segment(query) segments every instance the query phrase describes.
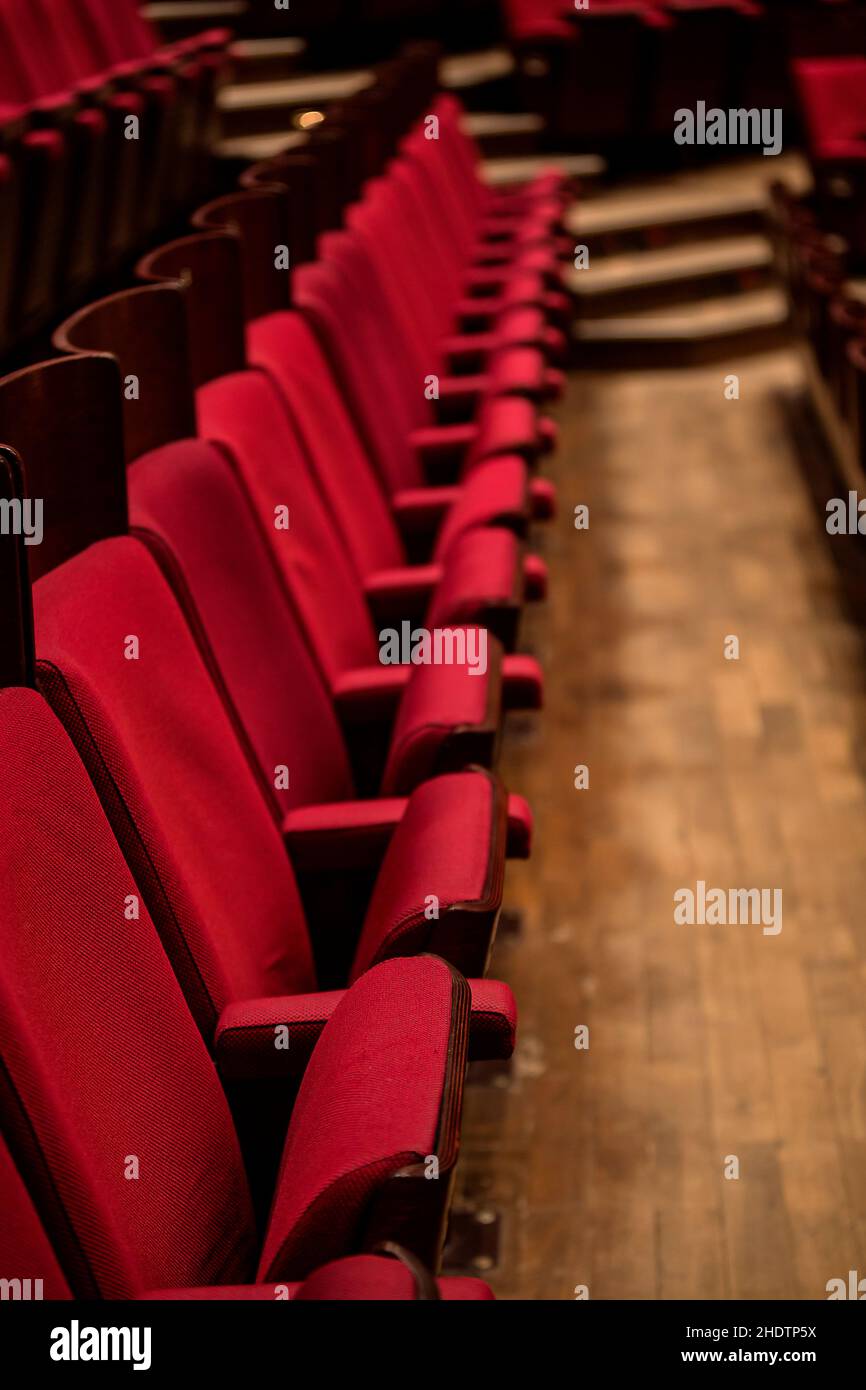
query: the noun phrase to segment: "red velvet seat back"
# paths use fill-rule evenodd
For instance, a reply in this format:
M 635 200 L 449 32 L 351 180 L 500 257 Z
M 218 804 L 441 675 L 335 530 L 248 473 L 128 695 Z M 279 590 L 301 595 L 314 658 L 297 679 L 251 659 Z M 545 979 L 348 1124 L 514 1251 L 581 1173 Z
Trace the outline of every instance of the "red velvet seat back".
M 157 51 L 159 45 L 156 33 L 145 17 L 137 0 L 101 0 L 108 22 L 112 23 L 119 42 L 125 47 L 128 58 L 147 58 Z
M 249 326 L 250 360 L 270 371 L 285 398 L 331 512 L 339 526 L 360 574 L 366 577 L 377 570 L 406 564 L 404 548 L 378 476 L 366 455 L 355 425 L 321 348 L 307 320 L 295 312 L 268 315 Z
M 510 37 L 516 42 L 540 38 L 550 38 L 575 39 L 575 29 L 565 19 L 566 6 L 560 0 L 503 0 L 502 8 Z
M 147 59 L 156 49 L 157 45 L 146 22 L 129 0 L 75 0 L 88 18 L 95 38 L 107 66 L 117 65 L 137 59 Z M 135 14 L 130 13 L 134 7 Z
M 99 542 L 40 579 L 33 588 L 39 680 L 79 746 L 195 1015 L 208 1040 L 220 1010 L 231 1000 L 308 990 L 315 987 L 311 953 L 297 888 L 274 818 L 169 585 L 144 545 L 132 537 Z M 132 637 L 138 640 L 138 659 L 126 659 Z
M 3 1127 L 24 1171 L 76 1295 L 129 1297 L 146 1288 L 247 1280 L 255 1256 L 249 1194 L 228 1108 L 217 1077 L 146 911 L 130 921 L 124 907 L 138 891 L 103 815 L 93 786 L 59 723 L 36 692 L 14 688 L 0 691 L 0 819 L 0 1048 L 11 1087 L 3 1090 Z
M 866 58 L 834 58 L 801 60 L 794 64 L 794 73 L 811 150 L 819 157 L 826 142 L 851 139 L 866 136 Z
M 211 445 L 194 439 L 170 444 L 138 459 L 128 471 L 131 525 L 149 529 L 169 545 L 191 590 L 222 672 L 282 812 L 299 805 L 352 798 L 354 791 L 345 745 L 327 688 L 319 675 L 246 494 L 227 459 Z M 275 773 L 278 766 L 287 768 L 288 786 Z
M 32 0 L 34 11 L 45 23 L 47 32 L 53 33 L 53 42 L 63 53 L 69 83 L 85 80 L 105 71 L 113 65 L 110 54 L 99 41 L 97 32 L 89 16 L 85 5 L 64 0 Z
M 376 635 L 358 575 L 314 484 L 311 472 L 277 389 L 262 372 L 246 371 L 210 381 L 197 392 L 200 435 L 223 445 L 233 456 L 293 599 L 320 667 L 329 683 L 348 670 L 378 662 Z M 277 525 L 288 506 L 288 528 Z
M 0 0 L 0 85 L 3 103 L 23 104 L 59 92 L 64 86 L 62 75 L 57 72 L 46 45 L 34 43 L 32 17 L 23 6 L 21 13 L 15 13 L 14 0 Z
M 350 404 L 368 450 L 377 463 L 386 492 L 391 496 L 403 489 L 424 486 L 425 479 L 419 462 L 408 441 L 412 419 L 390 373 L 383 370 L 376 324 L 363 304 L 346 292 L 342 273 L 333 263 L 319 262 L 301 267 L 295 273 L 294 286 L 295 301 L 311 321 L 335 368 L 341 388 Z M 419 392 L 423 394 L 423 380 L 417 384 Z
M 71 1298 L 70 1289 L 29 1193 L 2 1136 L 0 1136 L 0 1278 L 20 1281 L 27 1291 L 18 1296 L 62 1300 Z

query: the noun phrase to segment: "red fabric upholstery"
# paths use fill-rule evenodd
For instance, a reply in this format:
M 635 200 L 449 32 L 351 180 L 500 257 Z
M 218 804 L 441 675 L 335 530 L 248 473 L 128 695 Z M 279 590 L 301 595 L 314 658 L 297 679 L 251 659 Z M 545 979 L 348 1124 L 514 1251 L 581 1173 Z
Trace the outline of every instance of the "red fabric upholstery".
M 218 662 L 282 813 L 312 801 L 340 801 L 355 794 L 346 749 L 326 685 L 313 661 L 247 495 L 225 456 L 208 443 L 191 440 L 169 445 L 137 460 L 129 470 L 130 517 L 132 525 L 148 529 L 169 544 L 193 596 Z M 275 775 L 278 767 L 287 768 L 289 785 Z
M 17 1296 L 61 1300 L 71 1298 L 70 1290 L 28 1191 L 4 1140 L 0 1136 L 0 1248 L 2 1264 L 1 1278 L 22 1281 L 23 1287 Z M 7 1296 L 16 1297 L 14 1291 Z
M 394 797 L 299 807 L 289 812 L 282 822 L 282 831 L 294 863 L 300 868 L 354 867 L 376 863 L 387 846 L 408 805 L 408 797 Z
M 473 527 L 494 523 L 507 525 L 521 532 L 525 528 L 529 513 L 529 481 L 524 461 L 514 455 L 485 461 L 474 468 L 449 513 L 438 537 L 436 557 L 446 554 L 457 536 Z
M 271 1301 L 415 1301 L 418 1297 L 418 1285 L 410 1269 L 398 1260 L 377 1255 L 356 1255 L 334 1261 L 316 1270 L 303 1281 L 161 1291 L 142 1296 L 144 1300 Z M 446 1301 L 489 1301 L 495 1298 L 489 1286 L 480 1280 L 467 1277 L 444 1277 L 435 1281 L 439 1299 Z
M 502 982 L 495 980 L 473 979 L 471 983 L 472 995 L 472 1047 L 473 1057 L 484 1060 L 507 1059 L 511 1057 L 515 1046 L 517 1018 L 516 1002 L 510 988 Z
M 317 480 L 361 577 L 365 580 L 376 573 L 406 564 L 405 551 L 380 481 L 375 476 L 310 327 L 299 314 L 274 314 L 249 325 L 251 359 L 271 373 L 287 400 Z M 500 567 L 486 568 L 476 559 L 474 588 L 461 585 L 449 559 L 448 569 L 444 577 L 448 593 L 440 587 L 435 603 L 436 620 L 442 623 L 480 620 L 490 598 L 508 601 L 515 592 L 517 578 L 514 568 L 503 574 Z M 487 542 L 478 537 L 479 557 Z
M 335 264 L 318 264 L 301 267 L 294 278 L 296 299 L 314 324 L 318 335 L 325 341 L 342 389 L 350 403 L 366 446 L 379 469 L 384 487 L 391 497 L 402 490 L 421 486 L 425 480 L 417 454 L 409 441 L 412 431 L 432 422 L 424 397 L 424 376 L 437 373 L 435 363 L 430 362 L 401 389 L 397 388 L 393 354 L 382 360 L 381 335 L 381 315 L 376 308 L 345 289 Z
M 821 59 L 801 59 L 792 64 L 811 151 L 816 158 L 866 157 L 866 60 L 862 57 L 841 57 Z
M 3 1131 L 27 1163 L 33 1201 L 42 1203 L 58 1255 L 80 1293 L 127 1298 L 147 1290 L 249 1283 L 255 1254 L 252 1212 L 241 1157 L 226 1100 L 145 908 L 133 922 L 123 908 L 138 893 L 80 761 L 58 721 L 35 691 L 0 690 L 0 751 L 5 774 L 0 791 L 0 997 L 0 1056 L 7 1081 L 0 1096 Z M 342 996 L 316 1046 L 292 1112 L 271 1218 L 259 1264 L 261 1278 L 300 1278 L 322 1262 L 358 1249 L 376 1197 L 400 1168 L 437 1156 L 445 1181 L 415 1190 L 438 1210 L 455 1157 L 470 1008 L 470 989 L 442 960 L 428 958 L 380 964 Z M 2 1222 L 57 1286 L 61 1283 L 25 1205 Z M 4 1196 L 18 1185 L 0 1151 Z
M 428 612 L 427 623 L 432 628 L 457 623 L 467 623 L 486 617 L 490 627 L 494 620 L 493 611 L 509 607 L 519 609 L 524 599 L 522 566 L 519 542 L 512 533 L 503 529 L 488 529 L 463 533 L 449 550 L 447 567 L 437 588 Z
M 234 999 L 309 991 L 315 987 L 311 955 L 298 893 L 277 827 L 170 588 L 147 549 L 136 539 L 120 539 L 96 545 L 36 583 L 34 597 L 38 654 L 42 687 L 72 733 L 100 790 L 114 828 L 205 1035 L 209 1037 L 224 1005 Z M 139 638 L 139 661 L 124 659 L 124 643 L 129 635 Z
M 345 994 L 345 989 L 311 994 L 248 1000 L 228 1005 L 223 1011 L 216 1029 L 214 1053 L 220 1076 L 231 1079 L 258 1079 L 264 1077 L 289 1077 L 303 1075 L 313 1050 L 328 1020 Z
M 462 1032 L 464 1056 L 457 1064 L 462 1077 L 469 1012 L 469 995 L 455 994 L 453 973 L 440 961 L 431 957 L 383 963 L 361 978 L 338 1005 L 312 1056 L 293 1112 L 258 1273 L 259 1280 L 304 1277 L 319 1264 L 358 1244 L 376 1192 L 395 1173 L 435 1155 L 445 1172 L 454 1161 L 455 1133 L 445 1122 L 446 1084 L 455 1070 L 447 1051 Z M 406 1018 L 415 1020 L 412 1029 L 405 1028 Z
M 404 794 L 437 771 L 445 743 L 452 733 L 467 729 L 473 736 L 471 759 L 489 765 L 492 760 L 500 717 L 501 696 L 498 666 L 498 650 L 492 638 L 488 641 L 488 669 L 486 675 L 475 675 L 468 666 L 448 665 L 428 665 L 412 668 L 412 679 L 407 682 L 394 726 L 388 758 L 382 782 L 382 790 L 385 795 Z
M 244 1174 L 225 1098 L 144 907 L 137 921 L 126 920 L 123 906 L 138 891 L 100 809 L 96 794 L 60 725 L 36 693 L 14 689 L 0 691 L 0 756 L 3 765 L 0 909 L 0 1048 L 16 1099 L 14 1113 L 3 1113 L 3 1130 L 28 1150 L 33 1168 L 67 1214 L 68 1226 L 57 1219 L 52 1235 L 67 1242 L 57 1253 L 103 1296 L 125 1297 L 147 1287 L 246 1281 L 253 1267 L 252 1218 Z M 130 1155 L 137 1159 L 139 1179 L 124 1178 Z
M 262 373 L 244 372 L 209 383 L 198 391 L 200 434 L 231 450 L 277 562 L 296 603 L 319 664 L 330 683 L 342 671 L 374 662 L 377 656 L 376 639 L 356 573 L 325 508 L 311 484 L 307 462 L 293 434 L 285 410 L 272 385 Z M 290 528 L 279 531 L 273 522 L 279 508 L 289 506 Z
M 314 1272 L 298 1288 L 293 1297 L 300 1301 L 328 1300 L 397 1301 L 414 1300 L 417 1296 L 417 1287 L 410 1271 L 401 1261 L 363 1254 L 334 1262 Z M 439 1298 L 449 1301 L 492 1300 L 494 1295 L 482 1280 L 451 1277 L 437 1280 Z
M 427 949 L 439 954 L 439 942 L 448 941 L 447 958 L 468 976 L 483 974 L 502 898 L 506 801 L 503 789 L 494 776 L 465 771 L 435 778 L 417 788 L 396 828 L 375 885 L 353 965 L 352 978 L 356 978 L 385 954 L 416 954 Z
M 311 992 L 316 986 L 309 940 L 296 883 L 272 816 L 171 590 L 152 556 L 136 538 L 98 543 L 37 583 L 35 597 L 37 639 L 42 685 L 79 745 L 206 1038 L 227 1004 L 249 999 Z M 413 923 L 403 919 L 407 892 L 423 905 L 426 893 L 441 893 L 446 909 L 457 886 L 450 845 L 466 842 L 465 807 L 497 795 L 496 784 L 479 772 L 420 792 L 417 808 L 408 807 L 382 864 L 383 891 L 369 911 L 354 974 L 387 955 L 405 951 Z M 473 953 L 465 962 L 482 970 L 501 897 L 506 826 L 476 807 L 475 835 L 486 825 L 482 873 L 468 844 L 461 853 L 466 893 L 475 874 Z M 410 870 L 420 837 L 429 842 L 425 807 L 437 807 L 441 842 L 424 844 L 423 874 Z M 139 659 L 126 661 L 123 647 L 133 635 L 139 642 Z M 465 948 L 457 934 L 454 949 L 459 958 Z
M 82 541 L 76 501 L 57 482 L 55 451 L 39 433 L 39 367 L 0 387 L 30 480 L 44 482 L 49 545 L 32 561 L 37 690 L 0 687 L 0 1249 L 48 1297 L 232 1300 L 491 1300 L 479 1281 L 435 1279 L 457 1157 L 466 1062 L 512 1055 L 517 1007 L 508 986 L 483 979 L 501 905 L 505 855 L 530 853 L 532 814 L 492 773 L 503 710 L 541 703 L 541 668 L 512 649 L 522 603 L 546 592 L 546 566 L 524 550 L 528 522 L 553 514 L 550 487 L 529 480 L 556 433 L 538 408 L 557 391 L 569 302 L 561 289 L 563 182 L 553 174 L 508 194 L 484 188 L 456 101 L 435 99 L 440 138 L 426 142 L 418 126 L 391 148 L 387 176 L 368 180 L 339 233 L 320 237 L 321 263 L 293 273 L 299 306 L 249 324 L 247 371 L 231 295 L 192 270 L 170 300 L 194 328 L 197 435 L 179 331 L 170 390 L 125 399 L 128 442 L 145 419 L 148 452 L 128 463 L 129 532 L 126 527 L 123 445 L 109 364 L 80 359 L 81 383 L 98 364 L 106 408 L 76 418 L 69 445 L 80 458 L 110 460 L 98 483 L 112 499 Z M 0 349 L 17 324 L 43 326 L 55 293 L 74 303 L 97 268 L 107 276 L 186 202 L 202 174 L 223 30 L 166 46 L 131 0 L 0 0 L 0 75 L 10 142 L 20 109 L 34 125 L 0 154 L 0 215 L 23 190 L 37 229 L 65 204 L 77 206 L 75 242 L 29 247 L 20 285 L 0 276 Z M 380 646 L 403 614 L 478 657 L 392 667 Z M 119 341 L 91 347 L 119 356 L 118 383 L 163 350 L 168 334 L 143 332 L 120 294 L 104 317 Z M 26 566 L 14 574 L 15 641 L 28 630 Z M 203 285 L 214 310 L 205 334 L 190 285 Z M 141 117 L 141 142 L 123 137 L 127 115 Z M 13 679 L 34 678 L 26 651 Z
M 232 453 L 322 673 L 335 697 L 362 672 L 391 685 L 390 667 L 381 675 L 377 637 L 361 585 L 310 475 L 307 464 L 273 384 L 263 374 L 249 371 L 212 381 L 198 391 L 200 432 Z M 437 759 L 465 726 L 477 723 L 475 715 L 484 711 L 483 750 L 480 742 L 475 760 L 486 761 L 493 754 L 486 725 L 499 706 L 498 673 L 493 662 L 484 675 L 473 675 L 463 666 L 425 666 L 413 669 L 402 698 L 381 789 L 385 795 L 408 790 L 437 768 Z M 280 508 L 289 507 L 289 528 L 277 529 L 273 520 Z

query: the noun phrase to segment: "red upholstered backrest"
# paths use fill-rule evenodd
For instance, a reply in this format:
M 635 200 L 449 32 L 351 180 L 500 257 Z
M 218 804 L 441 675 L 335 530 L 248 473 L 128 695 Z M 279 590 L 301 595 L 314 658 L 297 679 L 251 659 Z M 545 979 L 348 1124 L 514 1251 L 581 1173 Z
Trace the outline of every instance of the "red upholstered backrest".
M 134 0 L 74 0 L 86 12 L 98 37 L 98 42 L 109 64 L 118 64 L 138 58 L 145 58 L 151 55 L 157 47 L 152 31 L 138 11 Z
M 74 736 L 205 1037 L 209 1040 L 216 1017 L 228 1001 L 315 988 L 310 946 L 295 881 L 275 821 L 171 589 L 150 552 L 134 537 L 99 542 L 41 579 L 33 589 L 39 681 Z M 137 640 L 138 659 L 127 659 L 132 638 Z
M 42 52 L 44 46 L 32 43 L 32 18 L 25 5 L 18 11 L 15 0 L 0 0 L 0 87 L 3 103 L 27 102 L 59 92 L 64 86 L 62 75 L 56 68 L 50 52 Z
M 866 133 L 866 58 L 803 59 L 794 63 L 794 73 L 810 143 L 817 154 L 823 142 L 861 137 Z
M 303 1277 L 320 1264 L 351 1248 L 361 1234 L 359 1226 L 374 1190 L 394 1172 L 437 1152 L 443 1169 L 454 1156 L 436 1150 L 437 1142 L 446 1143 L 441 1131 L 450 1044 L 454 1036 L 454 974 L 443 960 L 428 956 L 387 961 L 374 967 L 353 985 L 332 1014 L 307 1067 L 286 1138 L 281 1173 L 259 1266 L 259 1279 Z M 358 1042 L 373 1019 L 376 1042 L 374 1054 Z M 407 1035 L 405 1019 L 415 1022 Z M 289 1171 L 291 1182 L 281 1179 Z
M 197 392 L 200 436 L 221 443 L 233 456 L 298 611 L 318 663 L 329 683 L 346 670 L 378 662 L 378 650 L 371 616 L 355 568 L 315 486 L 309 466 L 275 385 L 262 372 L 246 371 L 215 379 Z M 281 525 L 288 507 L 288 529 Z
M 516 42 L 542 38 L 552 38 L 573 39 L 576 32 L 564 17 L 567 6 L 562 0 L 503 0 L 504 17 L 510 35 Z
M 403 403 L 407 426 L 410 430 L 436 424 L 436 411 L 425 391 L 428 373 L 443 369 L 436 350 L 421 343 L 424 336 L 414 315 L 415 301 L 411 280 L 403 282 L 407 297 L 402 302 L 396 287 L 400 261 L 395 255 L 393 273 L 386 268 L 384 278 L 368 253 L 364 240 L 353 232 L 332 237 L 327 259 L 333 259 L 341 275 L 341 302 L 363 306 L 370 331 L 370 353 L 375 352 L 380 365 L 380 376 L 388 380 Z
M 260 319 L 249 327 L 250 360 L 270 372 L 285 398 L 331 512 L 339 527 L 360 575 L 367 576 L 378 570 L 406 564 L 405 550 L 378 477 L 368 459 L 352 419 L 321 348 L 307 320 L 297 313 L 276 313 Z
M 121 44 L 125 47 L 127 58 L 148 58 L 158 49 L 158 41 L 154 30 L 144 16 L 138 0 L 102 0 L 103 6 L 112 23 Z
M 7 1280 L 12 1291 L 8 1297 L 68 1299 L 71 1293 L 31 1197 L 14 1162 L 4 1139 L 0 1135 L 0 1280 Z M 20 1281 L 21 1288 L 16 1289 L 13 1281 Z
M 71 3 L 67 0 L 27 0 L 28 6 L 34 19 L 41 25 L 43 34 L 50 37 L 50 46 L 58 55 L 63 64 L 65 81 L 71 85 L 100 73 L 106 67 L 85 13 L 77 3 Z
M 339 268 L 326 262 L 317 262 L 297 268 L 293 282 L 295 302 L 310 320 L 325 349 L 388 494 L 423 485 L 425 480 L 421 467 L 408 441 L 413 422 L 404 400 L 381 361 L 377 326 L 362 303 L 347 291 Z M 422 380 L 418 390 L 424 393 Z
M 75 1292 L 126 1298 L 148 1287 L 245 1280 L 253 1257 L 253 1225 L 246 1179 L 225 1097 L 146 910 L 133 921 L 124 911 L 137 890 L 79 759 L 60 724 L 36 692 L 11 688 L 0 691 L 0 1045 L 7 1084 L 0 1091 L 3 1130 L 24 1171 Z
M 423 1298 L 450 1301 L 492 1301 L 494 1296 L 488 1285 L 478 1279 L 453 1276 L 436 1280 L 416 1262 L 404 1263 L 402 1259 L 370 1254 L 350 1256 L 332 1262 L 315 1271 L 291 1294 L 298 1301 L 416 1301 Z
M 165 540 L 179 564 L 200 614 L 219 666 L 282 812 L 302 804 L 342 800 L 355 795 L 347 753 L 329 693 L 318 672 L 247 495 L 227 458 L 211 444 L 187 439 L 143 455 L 129 469 L 130 516 L 133 526 L 146 528 Z M 288 770 L 288 788 L 274 772 L 280 766 Z

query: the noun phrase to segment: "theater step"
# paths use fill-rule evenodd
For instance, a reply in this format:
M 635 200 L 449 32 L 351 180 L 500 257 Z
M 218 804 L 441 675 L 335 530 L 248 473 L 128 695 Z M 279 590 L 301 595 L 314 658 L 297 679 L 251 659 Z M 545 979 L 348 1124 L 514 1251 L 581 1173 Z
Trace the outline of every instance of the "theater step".
M 280 81 L 231 83 L 222 89 L 217 100 L 224 138 L 274 133 L 280 130 L 290 130 L 293 126 L 293 118 L 310 109 L 320 109 L 330 104 L 350 98 L 370 85 L 374 79 L 372 70 L 362 69 L 349 72 L 330 72 L 298 77 Z
M 568 230 L 579 241 L 599 245 L 605 252 L 739 235 L 762 228 L 768 203 L 769 180 L 783 178 L 799 191 L 807 191 L 812 180 L 804 160 L 797 154 L 780 156 L 769 170 L 767 160 L 738 161 L 727 167 L 674 176 L 644 184 L 633 184 L 600 192 L 575 206 L 565 219 Z
M 604 318 L 577 319 L 573 326 L 577 362 L 581 365 L 615 365 L 622 367 L 684 363 L 714 359 L 717 355 L 764 350 L 785 342 L 789 333 L 789 305 L 781 288 L 771 286 L 752 291 L 718 297 L 707 297 L 688 304 L 613 315 Z
M 452 91 L 470 111 L 495 111 L 519 106 L 515 83 L 516 63 L 511 53 L 506 47 L 495 47 L 475 52 L 446 56 L 440 64 L 439 73 L 442 86 Z
M 576 298 L 581 319 L 593 318 L 692 301 L 697 293 L 705 297 L 745 288 L 754 289 L 767 282 L 772 269 L 773 251 L 768 237 L 754 234 L 624 253 L 593 257 L 591 239 L 589 268 L 570 270 L 567 285 Z
M 237 28 L 249 10 L 248 0 L 156 0 L 156 2 L 143 5 L 142 12 L 145 18 L 157 27 L 167 42 L 179 41 L 211 28 Z
M 465 130 L 478 145 L 486 158 L 523 156 L 537 154 L 540 138 L 544 131 L 544 123 L 541 117 L 532 113 L 475 112 L 467 114 L 462 123 Z
M 234 66 L 233 81 L 238 85 L 252 83 L 281 81 L 289 79 L 297 72 L 306 50 L 306 43 L 300 38 L 279 37 L 256 39 L 241 39 L 234 42 L 230 50 Z
M 220 140 L 215 146 L 214 153 L 219 160 L 238 165 L 237 174 L 246 165 L 272 158 L 282 152 L 302 146 L 306 142 L 307 136 L 302 130 L 279 130 L 257 135 L 234 136 Z
M 601 157 L 593 154 L 582 154 L 578 155 L 553 152 L 529 156 L 491 159 L 482 162 L 481 171 L 485 181 L 494 186 L 500 186 L 528 181 L 550 169 L 557 169 L 582 182 L 590 182 L 601 178 L 606 171 L 606 163 Z

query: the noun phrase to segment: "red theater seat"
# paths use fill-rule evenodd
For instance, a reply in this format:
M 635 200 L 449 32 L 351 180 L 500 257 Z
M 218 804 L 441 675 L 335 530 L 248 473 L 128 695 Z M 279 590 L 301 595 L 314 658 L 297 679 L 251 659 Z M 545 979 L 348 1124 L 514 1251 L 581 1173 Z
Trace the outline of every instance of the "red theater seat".
M 145 1300 L 156 1299 L 226 1301 L 237 1300 L 271 1302 L 275 1300 L 310 1301 L 492 1301 L 494 1296 L 488 1285 L 478 1279 L 463 1277 L 433 1278 L 426 1269 L 404 1251 L 400 1251 L 400 1258 L 371 1255 L 348 1256 L 317 1269 L 302 1282 L 256 1284 L 168 1290 L 141 1296 Z
M 407 543 L 417 554 L 421 531 L 401 537 L 399 494 L 390 497 L 386 476 L 377 476 L 321 346 L 305 316 L 289 310 L 288 275 L 272 273 L 273 247 L 285 241 L 285 202 L 279 191 L 259 191 L 224 197 L 200 210 L 195 219 L 200 226 L 217 226 L 239 233 L 242 258 L 249 361 L 269 372 L 282 391 L 319 482 L 377 612 L 386 614 L 389 597 L 414 592 L 420 600 L 440 587 L 447 570 L 450 586 L 459 585 L 446 610 L 465 620 L 484 612 L 471 593 L 488 595 L 488 609 L 498 605 L 502 613 L 494 629 L 508 641 L 501 619 L 518 611 L 522 598 L 535 596 L 520 579 L 520 552 L 514 541 L 502 535 L 478 536 L 478 523 L 496 523 L 522 534 L 526 527 L 531 500 L 524 465 L 517 457 L 487 461 L 442 499 L 430 488 L 426 557 L 434 567 L 407 566 Z M 469 588 L 460 587 L 459 573 L 470 564 L 477 578 Z M 413 483 L 424 484 L 422 473 L 407 473 Z M 492 564 L 484 564 L 485 547 L 492 557 Z M 505 560 L 501 581 L 494 578 Z M 472 538 L 460 534 L 472 527 Z
M 250 1192 L 236 1132 L 215 1069 L 199 1036 L 145 909 L 132 925 L 121 909 L 138 892 L 72 744 L 42 698 L 31 690 L 0 691 L 0 753 L 5 771 L 0 797 L 3 832 L 0 927 L 0 1052 L 7 1083 L 0 1094 L 2 1130 L 71 1289 L 77 1296 L 130 1298 L 149 1290 L 302 1279 L 323 1262 L 396 1239 L 436 1266 L 456 1153 L 471 999 L 465 981 L 436 957 L 388 962 L 368 973 L 339 1002 L 312 1053 L 292 1113 L 262 1245 L 256 1240 Z M 27 1209 L 19 1209 L 12 1232 L 56 1291 L 61 1278 Z M 424 1181 L 425 1158 L 437 1155 L 441 1180 Z M 6 1189 L 16 1182 L 5 1156 L 0 1167 Z
M 356 673 L 373 669 L 378 654 L 366 599 L 334 521 L 320 499 L 309 466 L 278 391 L 263 373 L 242 370 L 246 359 L 236 243 L 231 238 L 214 234 L 173 243 L 147 258 L 139 268 L 151 279 L 185 275 L 200 433 L 231 450 L 297 604 L 320 665 L 334 693 L 359 713 L 358 696 L 371 682 Z M 489 699 L 496 698 L 493 678 L 470 677 L 471 697 L 464 672 L 440 668 L 423 685 L 462 702 L 463 715 L 476 725 L 483 709 L 486 723 Z M 402 677 L 382 681 L 378 672 L 364 709 L 399 694 Z M 304 523 L 284 531 L 274 528 L 275 508 L 293 506 Z M 66 336 L 69 347 L 97 347 L 93 337 L 76 331 Z M 391 765 L 384 778 L 391 791 L 405 785 Z M 309 553 L 302 566 L 298 557 L 306 546 Z M 505 667 L 506 699 L 512 694 Z M 436 719 L 450 719 L 446 705 Z M 435 614 L 441 622 L 445 616 L 441 603 Z M 435 711 L 425 705 L 425 719 Z M 342 621 L 334 617 L 343 608 Z
M 313 952 L 298 886 L 281 833 L 275 774 L 293 772 L 288 762 L 262 769 L 243 729 L 214 683 L 215 665 L 204 654 L 161 568 L 140 538 L 124 535 L 123 449 L 114 363 L 108 358 L 63 359 L 7 378 L 0 393 L 0 435 L 21 446 L 31 493 L 47 499 L 48 532 L 30 567 L 42 575 L 33 589 L 39 679 L 82 753 L 206 1038 L 211 1041 L 219 1015 L 228 1004 L 289 994 L 309 995 L 318 988 Z M 384 956 L 447 946 L 471 974 L 483 972 L 501 901 L 507 811 L 500 785 L 486 773 L 466 771 L 421 787 L 407 806 L 392 812 L 393 835 L 380 837 L 372 863 L 375 886 L 359 938 L 347 942 L 345 975 L 355 976 Z M 82 453 L 89 461 L 91 491 L 112 497 L 110 508 L 88 519 L 77 512 L 78 483 L 62 477 L 60 439 L 66 428 L 66 410 L 46 418 L 40 404 L 46 391 L 67 403 L 84 394 L 77 418 Z M 287 693 L 285 746 L 303 762 L 303 730 L 292 730 L 289 697 Z M 114 392 L 93 389 L 97 371 Z M 413 842 L 419 835 L 426 846 L 421 856 Z
M 214 199 L 213 118 L 229 33 L 216 29 L 166 44 L 131 0 L 0 0 L 0 224 L 9 263 L 0 265 L 0 349 L 18 369 L 0 379 L 0 1296 L 17 1299 L 190 1301 L 492 1301 L 480 1280 L 437 1277 L 455 1180 L 467 1063 L 508 1061 L 516 1044 L 516 1004 L 509 986 L 485 976 L 502 903 L 506 857 L 529 857 L 532 813 L 494 773 L 505 711 L 540 706 L 542 670 L 517 644 L 523 605 L 545 594 L 546 567 L 528 548 L 530 523 L 553 514 L 553 488 L 535 473 L 556 435 L 541 409 L 561 391 L 560 357 L 571 309 L 560 278 L 567 185 L 556 173 L 501 192 L 485 187 L 458 102 L 436 97 L 438 51 L 424 43 L 377 67 L 369 90 L 332 108 L 300 152 L 271 162 L 274 185 Z M 181 227 L 205 196 L 194 234 L 148 252 L 128 290 L 118 278 L 166 224 Z M 48 324 L 82 304 L 96 281 L 103 296 L 54 331 L 55 359 L 37 363 Z M 13 519 L 36 498 L 39 540 Z
M 799 60 L 792 65 L 799 96 L 811 154 L 815 160 L 866 160 L 866 57 L 854 57 Z
M 402 793 L 436 770 L 473 761 L 491 762 L 498 725 L 501 672 L 499 644 L 489 638 L 487 671 L 476 677 L 467 665 L 383 666 L 367 599 L 339 535 L 317 492 L 281 400 L 264 374 L 241 370 L 210 376 L 215 345 L 225 367 L 243 362 L 242 338 L 233 359 L 229 325 L 223 319 L 220 339 L 212 338 L 205 323 L 192 356 L 197 366 L 199 432 L 232 453 L 285 588 L 301 619 L 313 655 L 355 749 L 364 754 L 364 790 L 374 784 L 385 794 Z M 108 300 L 69 326 L 59 342 L 68 348 L 118 347 L 123 375 L 136 374 L 141 385 L 139 400 L 125 402 L 131 458 L 191 434 L 194 422 L 183 336 L 183 306 L 174 289 L 147 290 L 122 301 L 128 324 L 138 308 L 138 328 L 123 342 L 116 303 Z M 221 251 L 234 245 L 220 237 L 204 243 Z M 511 698 L 509 667 L 505 668 L 506 696 Z M 374 760 L 375 746 L 384 737 L 386 745 Z M 287 526 L 276 524 L 288 506 Z M 166 353 L 166 341 L 173 342 L 174 355 Z M 212 282 L 198 279 L 200 292 Z M 154 351 L 141 350 L 150 341 Z

